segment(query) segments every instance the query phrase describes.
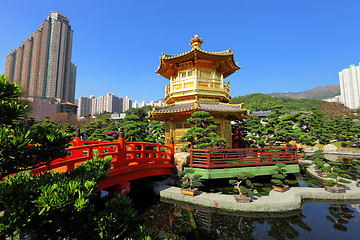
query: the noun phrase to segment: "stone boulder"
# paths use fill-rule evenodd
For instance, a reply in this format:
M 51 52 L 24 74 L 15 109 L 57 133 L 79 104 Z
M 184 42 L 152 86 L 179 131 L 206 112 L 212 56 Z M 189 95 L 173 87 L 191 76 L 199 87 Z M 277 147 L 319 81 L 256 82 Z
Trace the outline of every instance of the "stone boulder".
M 324 145 L 323 150 L 326 151 L 336 151 L 337 149 L 337 147 L 335 145 L 331 144 L 326 144 L 328 145 Z
M 326 154 L 324 154 L 324 158 L 330 161 L 337 161 L 338 159 L 338 157 L 334 155 Z
M 178 171 L 178 172 L 182 171 L 183 167 L 185 167 L 189 165 L 190 161 L 190 153 L 186 152 L 179 152 L 174 154 L 174 161 L 176 168 Z

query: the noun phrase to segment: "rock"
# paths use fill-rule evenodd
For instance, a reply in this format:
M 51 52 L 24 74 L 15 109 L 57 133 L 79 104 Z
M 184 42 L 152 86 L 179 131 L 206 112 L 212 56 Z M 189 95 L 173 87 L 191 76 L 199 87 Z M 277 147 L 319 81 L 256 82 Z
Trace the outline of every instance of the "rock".
M 324 146 L 323 149 L 323 150 L 328 151 L 333 151 L 337 150 L 337 147 L 334 145 L 332 144 L 328 144 Z
M 314 147 L 311 149 L 315 151 L 319 150 L 319 147 Z
M 174 156 L 174 160 L 175 166 L 178 172 L 181 172 L 183 168 L 184 167 L 188 166 L 190 161 L 190 153 L 186 152 L 181 152 L 179 153 L 175 153 Z
M 179 153 L 175 153 L 174 158 L 176 165 L 184 166 L 188 166 L 190 161 L 190 153 L 186 152 L 181 152 Z
M 324 158 L 330 161 L 337 161 L 338 157 L 334 155 L 326 154 L 324 154 Z

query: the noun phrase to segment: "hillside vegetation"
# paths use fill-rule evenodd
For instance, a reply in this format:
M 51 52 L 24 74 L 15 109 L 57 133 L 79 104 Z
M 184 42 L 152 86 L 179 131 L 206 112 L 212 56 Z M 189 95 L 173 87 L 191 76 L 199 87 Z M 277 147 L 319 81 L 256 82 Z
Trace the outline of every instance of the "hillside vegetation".
M 235 104 L 244 103 L 244 108 L 248 109 L 252 111 L 263 111 L 272 110 L 276 105 L 280 105 L 284 106 L 284 109 L 290 111 L 311 111 L 313 108 L 320 109 L 320 106 L 324 104 L 325 102 L 321 100 L 313 99 L 308 99 L 304 98 L 300 99 L 296 99 L 281 97 L 273 97 L 269 95 L 258 93 L 242 96 L 232 98 L 231 104 Z

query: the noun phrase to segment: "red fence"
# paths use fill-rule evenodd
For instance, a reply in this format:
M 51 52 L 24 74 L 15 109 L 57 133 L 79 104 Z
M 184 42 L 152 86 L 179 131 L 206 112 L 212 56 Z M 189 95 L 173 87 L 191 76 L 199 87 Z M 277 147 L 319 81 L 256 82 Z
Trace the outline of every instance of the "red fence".
M 173 167 L 174 155 L 174 149 L 173 144 L 167 146 L 153 143 L 141 142 L 125 142 L 123 138 L 119 138 L 117 142 L 95 141 L 81 141 L 80 138 L 76 138 L 76 140 L 69 143 L 73 146 L 66 149 L 68 156 L 62 159 L 57 159 L 51 162 L 48 170 L 48 166 L 42 166 L 32 170 L 32 173 L 40 173 L 49 170 L 53 170 L 61 172 L 72 170 L 77 166 L 93 158 L 93 154 L 95 150 L 98 151 L 98 156 L 102 159 L 107 156 L 111 156 L 113 160 L 111 162 L 112 166 L 108 173 L 108 178 L 104 180 L 100 183 L 100 189 L 102 189 L 135 179 L 155 175 L 170 175 Z
M 211 148 L 203 149 L 187 149 L 190 153 L 190 160 L 189 167 L 212 169 L 224 168 L 239 167 L 261 166 L 264 165 L 274 165 L 278 163 L 291 164 L 298 163 L 297 156 L 297 146 L 293 147 L 277 148 L 251 148 L 229 149 L 209 149 Z

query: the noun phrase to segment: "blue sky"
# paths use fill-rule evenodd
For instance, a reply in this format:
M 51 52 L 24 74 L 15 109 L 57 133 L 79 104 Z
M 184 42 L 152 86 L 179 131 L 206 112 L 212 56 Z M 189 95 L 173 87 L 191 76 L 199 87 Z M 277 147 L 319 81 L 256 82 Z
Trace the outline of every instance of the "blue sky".
M 74 32 L 73 42 L 72 61 L 78 65 L 76 92 L 76 97 L 93 95 L 97 97 L 112 92 L 121 97 L 128 96 L 134 100 L 143 101 L 157 100 L 164 97 L 164 87 L 169 81 L 155 73 L 162 53 L 179 54 L 190 50 L 189 40 L 197 33 L 204 41 L 202 48 L 207 51 L 220 51 L 231 48 L 235 55 L 235 59 L 243 68 L 226 79 L 231 83 L 231 93 L 232 97 L 259 92 L 264 93 L 292 91 L 297 92 L 332 84 L 339 84 L 338 72 L 352 63 L 358 65 L 360 58 L 360 33 L 358 29 L 360 1 L 356 0 L 341 1 L 335 0 L 281 0 L 191 1 L 184 0 L 178 1 L 155 0 L 149 1 L 80 1 L 0 0 L 2 22 L 0 26 L 0 74 L 4 73 L 6 57 L 12 48 L 16 48 L 34 32 L 47 17 L 50 11 L 57 11 L 67 16 Z

